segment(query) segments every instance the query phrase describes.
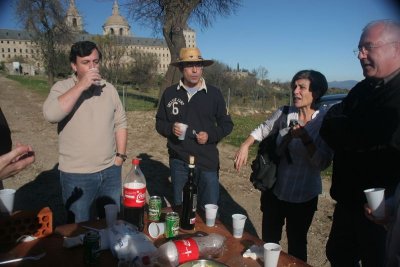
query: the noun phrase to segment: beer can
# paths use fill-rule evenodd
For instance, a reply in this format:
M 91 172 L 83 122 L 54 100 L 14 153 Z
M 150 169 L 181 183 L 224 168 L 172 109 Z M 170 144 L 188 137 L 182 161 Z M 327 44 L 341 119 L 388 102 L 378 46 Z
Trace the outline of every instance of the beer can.
M 171 238 L 177 236 L 179 232 L 179 214 L 176 212 L 168 212 L 166 215 L 166 222 L 165 237 L 167 238 Z
M 85 233 L 83 241 L 84 249 L 84 261 L 85 265 L 97 265 L 98 263 L 99 254 L 100 250 L 100 235 L 98 232 L 94 231 L 89 231 Z
M 151 196 L 149 202 L 149 208 L 148 217 L 149 221 L 158 221 L 160 220 L 161 212 L 161 208 L 162 204 L 161 197 L 157 196 Z

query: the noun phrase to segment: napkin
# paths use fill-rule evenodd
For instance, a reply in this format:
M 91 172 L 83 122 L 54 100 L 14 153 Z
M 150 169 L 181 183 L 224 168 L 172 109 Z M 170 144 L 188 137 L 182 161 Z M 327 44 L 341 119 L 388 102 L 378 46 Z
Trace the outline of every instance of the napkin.
M 260 260 L 264 261 L 264 250 L 262 246 L 260 246 L 252 245 L 251 247 L 246 250 L 243 254 L 243 257 L 246 258 L 251 258 L 254 260 L 260 259 Z

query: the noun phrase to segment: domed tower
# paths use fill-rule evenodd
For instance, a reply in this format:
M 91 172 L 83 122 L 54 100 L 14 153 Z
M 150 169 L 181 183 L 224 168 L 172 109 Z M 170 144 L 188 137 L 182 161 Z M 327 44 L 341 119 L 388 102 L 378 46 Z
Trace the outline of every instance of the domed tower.
M 119 13 L 119 8 L 117 0 L 115 0 L 113 5 L 112 14 L 107 20 L 103 26 L 103 35 L 127 36 L 131 36 L 130 27 L 130 26 L 124 17 L 122 17 Z
M 73 32 L 80 33 L 84 31 L 83 28 L 83 22 L 82 17 L 79 13 L 75 5 L 75 0 L 70 0 L 69 8 L 68 9 L 66 15 L 66 21 L 67 25 L 71 28 Z

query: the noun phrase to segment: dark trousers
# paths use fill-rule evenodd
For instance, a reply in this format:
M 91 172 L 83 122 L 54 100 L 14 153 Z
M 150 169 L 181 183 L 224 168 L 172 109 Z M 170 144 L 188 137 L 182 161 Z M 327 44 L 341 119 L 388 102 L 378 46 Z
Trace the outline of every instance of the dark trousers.
M 268 191 L 263 192 L 261 198 L 261 210 L 263 211 L 262 224 L 262 237 L 263 241 L 277 243 L 281 240 L 282 230 L 286 218 L 286 229 L 288 241 L 288 253 L 306 262 L 307 260 L 307 234 L 317 207 L 318 201 L 318 196 L 309 201 L 302 203 L 293 203 L 280 200 L 269 190 Z
M 380 267 L 384 266 L 384 259 L 386 232 L 383 227 L 368 220 L 364 214 L 364 210 L 360 207 L 359 209 L 349 208 L 348 205 L 338 202 L 335 207 L 331 230 L 326 248 L 326 253 L 327 257 L 330 262 L 332 267 L 353 266 L 360 266 L 358 261 L 361 261 L 363 267 Z

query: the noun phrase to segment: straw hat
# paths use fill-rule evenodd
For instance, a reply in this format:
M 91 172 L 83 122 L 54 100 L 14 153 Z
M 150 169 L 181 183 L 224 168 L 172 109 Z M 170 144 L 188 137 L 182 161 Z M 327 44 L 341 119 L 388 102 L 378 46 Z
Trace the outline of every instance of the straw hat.
M 200 62 L 205 66 L 209 66 L 211 65 L 215 62 L 211 60 L 206 60 L 202 57 L 199 49 L 197 48 L 191 47 L 193 48 L 181 48 L 179 55 L 179 57 L 176 62 L 171 62 L 170 64 L 177 67 L 181 66 L 184 63 Z

